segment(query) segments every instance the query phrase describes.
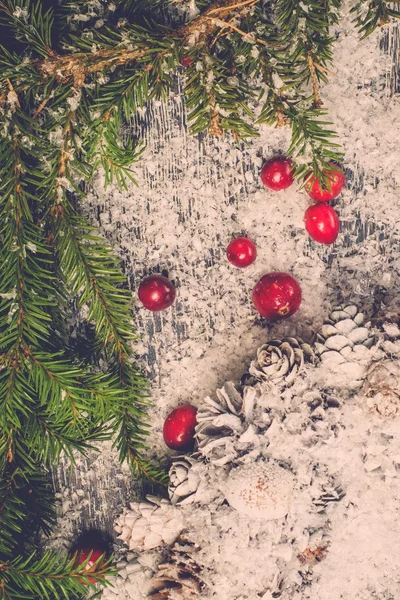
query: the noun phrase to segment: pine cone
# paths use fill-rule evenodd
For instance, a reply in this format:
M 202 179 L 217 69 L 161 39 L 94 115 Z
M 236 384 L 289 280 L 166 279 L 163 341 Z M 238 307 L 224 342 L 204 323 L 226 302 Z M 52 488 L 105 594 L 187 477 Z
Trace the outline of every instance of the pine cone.
M 189 504 L 195 501 L 195 496 L 201 481 L 201 475 L 199 471 L 204 467 L 203 463 L 198 460 L 198 455 L 193 455 L 189 456 L 184 456 L 174 459 L 169 472 L 169 482 L 168 492 L 172 505 L 181 504 Z
M 377 363 L 374 363 L 368 371 L 363 390 L 367 397 L 367 404 L 370 409 L 385 417 L 393 417 L 399 412 L 400 406 L 400 361 L 396 360 L 385 360 Z
M 155 548 L 162 544 L 172 544 L 180 534 L 183 528 L 183 522 L 181 516 L 168 500 L 162 499 L 148 495 L 147 497 L 148 502 L 130 503 L 130 510 L 125 510 L 123 514 L 118 518 L 115 524 L 115 529 L 120 535 L 117 537 L 128 544 L 130 550 L 135 550 L 139 549 L 148 550 Z
M 366 365 L 370 359 L 370 355 L 368 351 L 375 343 L 375 338 L 370 331 L 370 324 L 364 324 L 364 316 L 355 305 L 344 305 L 335 308 L 316 335 L 315 349 L 322 361 L 335 376 L 335 380 L 327 383 L 339 387 L 359 387 L 364 379 Z
M 198 449 L 201 454 L 216 465 L 222 466 L 234 460 L 241 451 L 245 451 L 258 443 L 255 426 L 253 424 L 253 414 L 257 392 L 254 388 L 245 387 L 243 398 L 232 383 L 227 381 L 222 388 L 216 391 L 217 401 L 207 396 L 203 405 L 199 407 L 197 414 L 196 436 L 198 443 Z
M 182 540 L 178 540 L 169 553 L 164 563 L 159 565 L 157 574 L 152 581 L 152 588 L 148 596 L 153 600 L 172 600 L 180 597 L 184 600 L 191 600 L 199 597 L 201 592 L 205 586 L 199 575 L 201 571 L 200 567 L 193 558 L 195 548 L 192 543 L 188 543 Z
M 400 338 L 400 312 L 395 310 L 391 311 L 385 310 L 385 311 L 374 316 L 371 321 L 371 325 L 375 327 L 384 333 L 385 339 L 396 340 Z
M 227 478 L 221 485 L 221 490 L 230 506 L 236 509 L 239 513 L 256 518 L 271 520 L 284 518 L 290 510 L 295 482 L 295 477 L 289 470 L 272 461 L 266 462 L 260 461 L 244 464 L 231 470 Z
M 274 383 L 288 385 L 292 384 L 303 367 L 304 362 L 314 362 L 314 353 L 310 345 L 304 342 L 299 338 L 284 338 L 281 340 L 272 340 L 258 349 L 257 354 L 257 359 L 251 363 L 249 370 L 249 374 L 254 377 L 256 381 L 270 381 Z

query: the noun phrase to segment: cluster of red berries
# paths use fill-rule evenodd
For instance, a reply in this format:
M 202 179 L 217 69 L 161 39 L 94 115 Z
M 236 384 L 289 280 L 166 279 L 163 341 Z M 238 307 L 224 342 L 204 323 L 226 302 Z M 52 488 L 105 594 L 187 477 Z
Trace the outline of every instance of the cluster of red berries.
M 332 163 L 332 169 L 325 172 L 330 186 L 327 186 L 313 176 L 307 176 L 305 180 L 305 188 L 308 194 L 316 202 L 306 210 L 304 219 L 307 232 L 315 241 L 325 244 L 331 244 L 336 240 L 340 226 L 338 217 L 334 209 L 326 203 L 337 197 L 343 189 L 345 182 L 344 172 Z M 252 297 L 255 308 L 266 319 L 273 320 L 290 316 L 296 312 L 301 303 L 301 288 L 295 279 L 287 273 L 275 272 L 264 275 L 254 287 Z M 139 286 L 139 298 L 145 307 L 151 311 L 161 311 L 171 306 L 175 300 L 176 294 L 174 286 L 168 278 L 161 275 L 152 275 L 144 279 Z M 262 167 L 261 180 L 266 187 L 275 191 L 280 191 L 289 187 L 294 181 L 294 170 L 291 160 L 284 157 L 275 157 L 266 162 Z M 230 263 L 240 268 L 248 267 L 256 260 L 257 250 L 253 241 L 245 237 L 239 237 L 234 239 L 229 243 L 226 254 Z
M 315 241 L 325 244 L 332 244 L 336 239 L 339 233 L 340 225 L 338 216 L 334 209 L 326 203 L 336 198 L 341 192 L 345 183 L 345 177 L 343 171 L 335 165 L 331 163 L 331 169 L 324 172 L 328 181 L 328 186 L 324 185 L 317 177 L 306 175 L 305 189 L 308 194 L 316 203 L 312 205 L 306 210 L 304 218 L 306 230 Z M 288 188 L 294 182 L 294 170 L 291 160 L 284 157 L 275 157 L 264 164 L 261 174 L 262 181 L 267 188 L 278 191 Z
M 300 285 L 290 274 L 279 272 L 274 272 L 263 275 L 254 288 L 252 296 L 254 306 L 261 316 L 272 321 L 293 315 L 298 309 L 301 303 L 302 295 Z M 172 282 L 162 275 L 152 275 L 144 279 L 139 286 L 139 298 L 147 310 L 155 312 L 163 310 L 171 306 L 175 299 L 176 293 Z M 242 237 L 232 240 L 228 247 L 227 254 L 230 263 L 242 268 L 248 266 L 254 262 L 256 255 L 256 249 L 254 243 L 247 238 Z

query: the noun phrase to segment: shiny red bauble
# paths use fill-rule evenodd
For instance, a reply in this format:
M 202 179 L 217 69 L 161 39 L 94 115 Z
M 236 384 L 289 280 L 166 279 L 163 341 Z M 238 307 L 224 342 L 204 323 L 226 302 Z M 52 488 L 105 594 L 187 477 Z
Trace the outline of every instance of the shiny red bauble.
M 183 451 L 192 449 L 194 444 L 195 428 L 197 424 L 197 408 L 188 404 L 184 404 L 173 410 L 168 416 L 165 421 L 163 429 L 163 435 L 165 443 L 170 449 Z
M 325 244 L 332 244 L 336 239 L 339 233 L 340 225 L 338 215 L 332 207 L 326 204 L 316 204 L 309 207 L 305 213 L 304 217 L 306 230 L 313 239 L 317 242 Z
M 261 172 L 261 179 L 264 185 L 271 190 L 278 191 L 285 189 L 292 185 L 294 178 L 294 171 L 292 161 L 284 157 L 275 157 L 266 162 L 263 166 Z
M 228 261 L 235 266 L 240 268 L 244 268 L 252 264 L 256 260 L 257 252 L 255 244 L 249 239 L 245 237 L 239 237 L 232 240 L 229 244 L 226 252 Z
M 76 554 L 76 559 L 74 565 L 76 567 L 83 564 L 87 559 L 89 559 L 85 567 L 85 572 L 90 573 L 95 573 L 99 566 L 103 566 L 103 562 L 101 560 L 98 564 L 97 562 L 104 555 L 104 551 L 96 548 L 89 547 L 85 547 L 78 550 Z M 87 581 L 94 584 L 97 582 L 95 578 L 88 577 Z M 83 579 L 80 583 L 84 583 Z
M 305 188 L 309 196 L 314 200 L 321 202 L 326 202 L 335 199 L 341 192 L 345 184 L 345 176 L 343 171 L 335 165 L 332 164 L 332 170 L 326 170 L 324 171 L 329 181 L 329 185 L 325 187 L 319 179 L 312 176 L 310 180 L 306 183 Z
M 302 298 L 302 294 L 300 286 L 296 280 L 290 274 L 279 272 L 273 272 L 263 276 L 256 285 L 253 290 L 253 302 L 256 309 L 264 318 L 271 320 L 275 320 L 293 315 L 297 311 L 300 306 Z
M 152 275 L 142 280 L 139 287 L 138 295 L 145 308 L 151 311 L 161 311 L 166 309 L 172 305 L 176 296 L 175 288 L 169 279 L 161 275 Z

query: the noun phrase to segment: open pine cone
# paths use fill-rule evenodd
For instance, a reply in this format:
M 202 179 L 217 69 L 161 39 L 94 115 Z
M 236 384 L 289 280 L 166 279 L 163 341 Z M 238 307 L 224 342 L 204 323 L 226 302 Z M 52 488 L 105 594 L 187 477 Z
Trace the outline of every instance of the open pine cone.
M 373 364 L 368 371 L 363 390 L 367 397 L 367 404 L 370 409 L 385 417 L 393 417 L 400 411 L 400 361 L 387 360 Z
M 171 600 L 179 598 L 183 600 L 192 600 L 199 597 L 202 590 L 205 586 L 200 577 L 201 568 L 196 562 L 193 557 L 195 550 L 194 544 L 182 540 L 178 540 L 169 552 L 165 562 L 159 565 L 158 572 L 151 582 L 152 588 L 147 597 L 153 600 Z
M 256 389 L 249 387 L 244 387 L 243 398 L 232 382 L 226 382 L 222 388 L 216 391 L 216 400 L 209 397 L 205 398 L 204 403 L 198 408 L 197 417 L 196 436 L 198 443 L 198 450 L 206 458 L 218 466 L 224 465 L 235 459 L 241 451 L 247 451 L 258 443 L 256 427 L 253 423 L 253 414 L 255 407 Z
M 249 375 L 255 378 L 256 381 L 269 381 L 279 384 L 291 385 L 303 367 L 304 362 L 313 362 L 314 358 L 314 353 L 310 345 L 304 342 L 299 338 L 290 337 L 279 340 L 272 340 L 259 348 L 257 352 L 257 358 L 251 364 L 249 370 Z M 251 384 L 250 378 L 246 374 L 241 382 Z

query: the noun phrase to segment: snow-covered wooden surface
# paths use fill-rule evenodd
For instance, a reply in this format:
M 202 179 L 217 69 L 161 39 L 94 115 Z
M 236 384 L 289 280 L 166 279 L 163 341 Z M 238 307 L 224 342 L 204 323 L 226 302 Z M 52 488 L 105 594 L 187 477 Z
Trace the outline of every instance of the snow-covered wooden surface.
M 400 234 L 398 150 L 400 135 L 400 101 L 397 94 L 399 35 L 396 25 L 360 43 L 349 21 L 339 28 L 334 64 L 338 74 L 321 92 L 344 149 L 348 182 L 346 191 L 334 204 L 342 221 L 342 232 L 334 247 L 321 247 L 310 241 L 303 227 L 303 214 L 310 201 L 296 186 L 276 195 L 263 189 L 259 175 L 263 161 L 275 153 L 284 153 L 289 141 L 289 131 L 262 128 L 260 138 L 238 146 L 232 140 L 188 135 L 185 108 L 178 90 L 166 105 L 154 102 L 134 118 L 127 135 L 141 135 L 148 147 L 136 171 L 139 186 L 122 193 L 114 188 L 104 191 L 100 175 L 95 190 L 88 195 L 86 211 L 121 256 L 132 293 L 140 336 L 137 351 L 153 383 L 154 408 L 150 412 L 153 452 L 160 455 L 166 452 L 161 439 L 162 420 L 176 404 L 186 401 L 196 404 L 226 379 L 238 379 L 259 344 L 273 335 L 297 334 L 309 340 L 333 304 L 344 299 L 359 301 L 370 311 L 380 300 L 383 285 L 389 296 L 395 295 L 400 267 Z M 100 528 L 111 532 L 114 518 L 134 495 L 135 485 L 126 469 L 118 467 L 117 457 L 108 444 L 87 461 L 78 458 L 76 468 L 63 461 L 54 476 L 60 502 L 60 526 L 54 542 L 68 546 L 83 529 Z M 251 289 L 262 274 L 274 270 L 289 271 L 299 280 L 304 292 L 303 306 L 293 318 L 271 328 L 258 318 L 251 304 Z M 178 291 L 176 304 L 167 312 L 152 314 L 139 305 L 136 293 L 141 277 L 157 271 L 173 279 Z M 225 259 L 225 249 L 231 237 L 244 233 L 254 240 L 259 251 L 256 263 L 244 271 L 235 270 Z

